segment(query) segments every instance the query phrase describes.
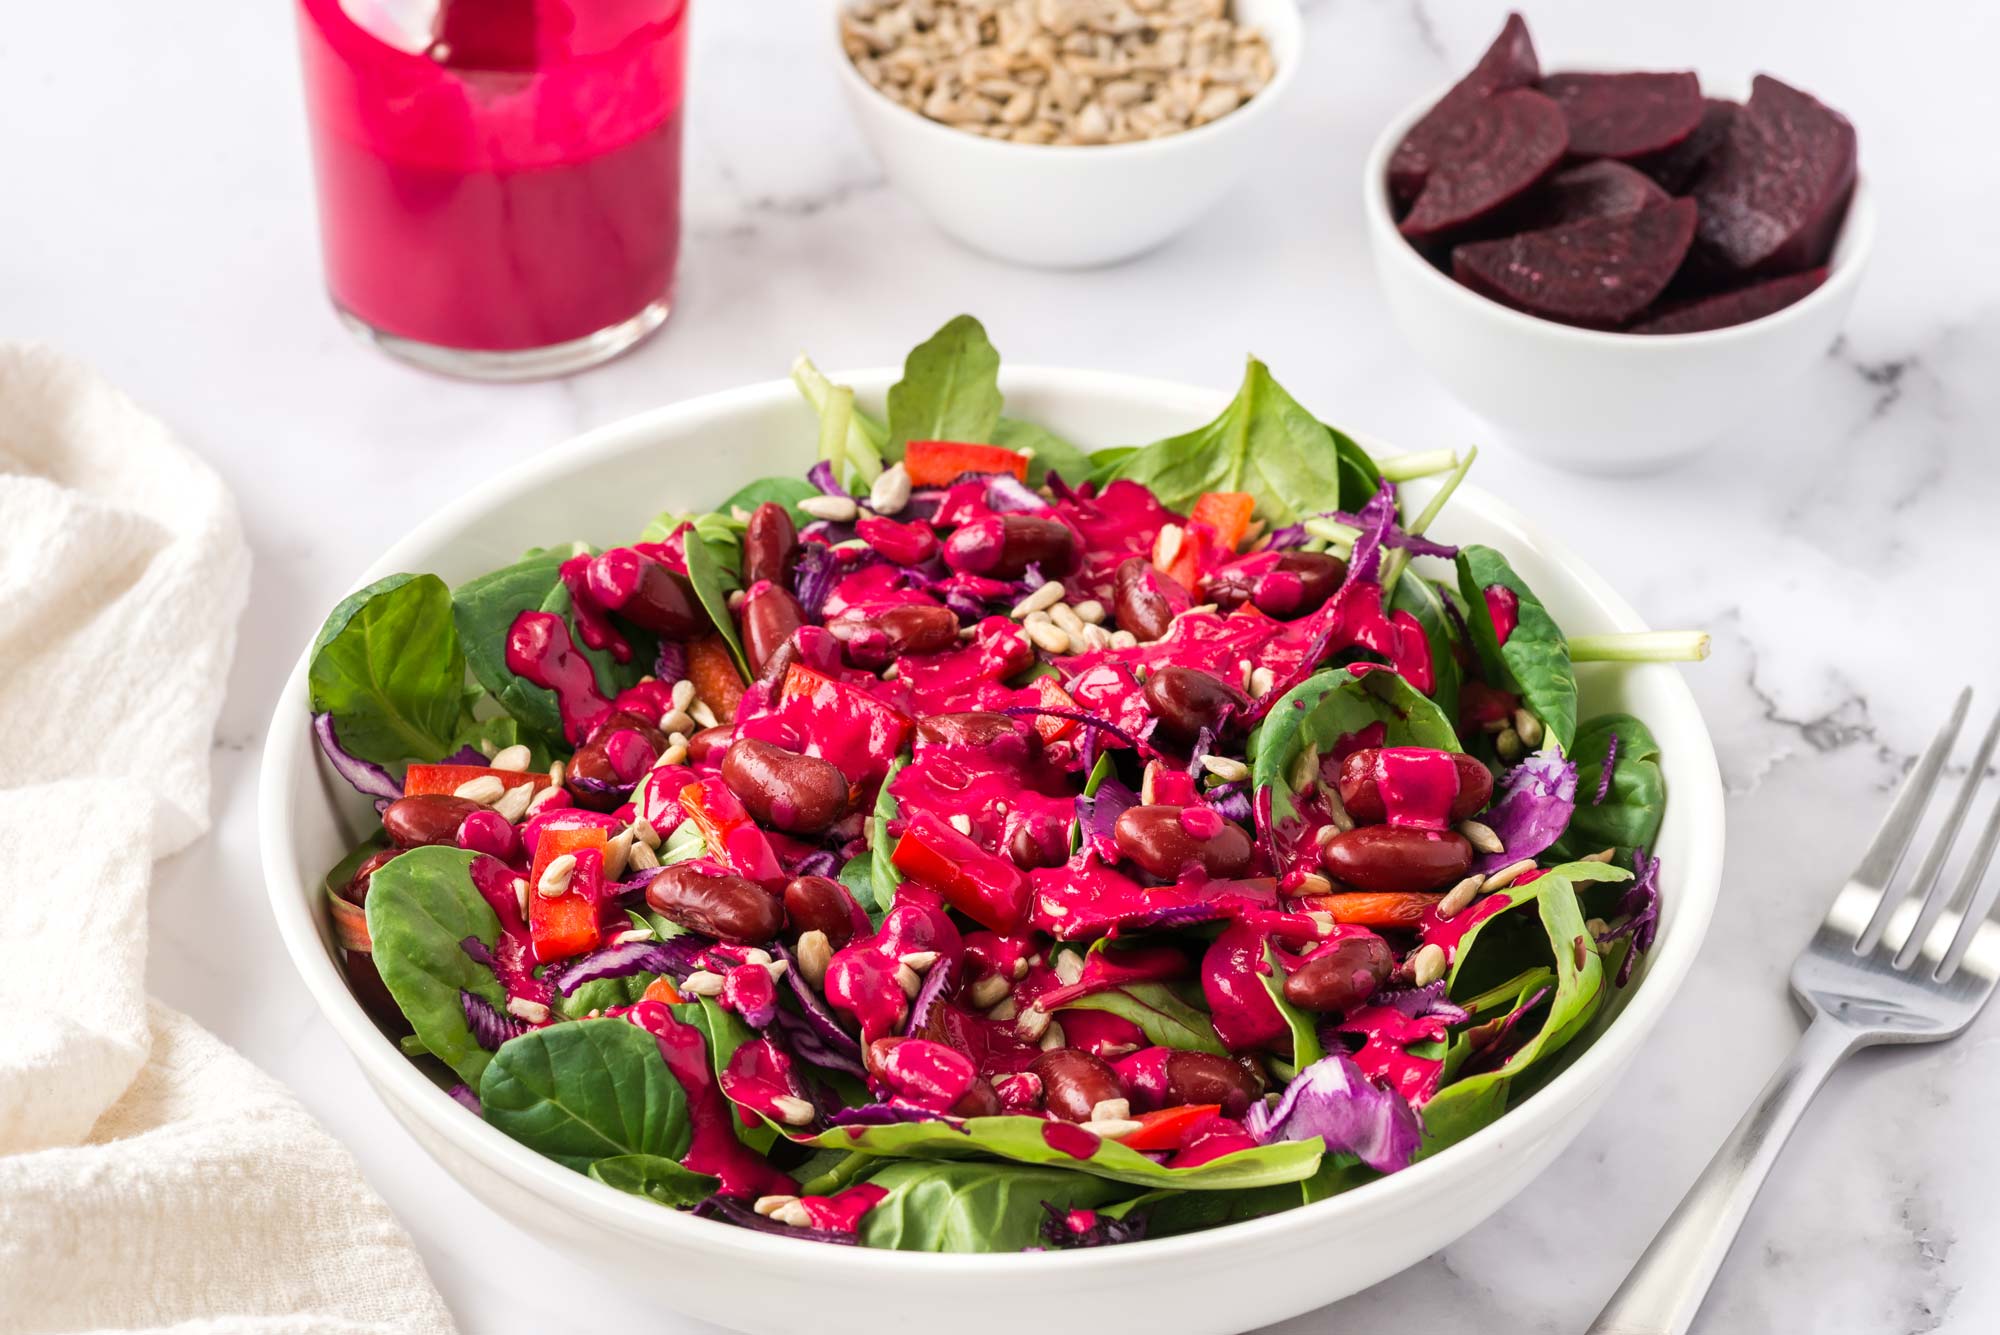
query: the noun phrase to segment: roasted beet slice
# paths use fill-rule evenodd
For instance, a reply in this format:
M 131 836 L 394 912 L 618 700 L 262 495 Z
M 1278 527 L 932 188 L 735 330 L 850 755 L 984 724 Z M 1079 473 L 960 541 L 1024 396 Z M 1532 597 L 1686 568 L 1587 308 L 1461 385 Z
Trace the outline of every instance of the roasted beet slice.
M 1533 84 L 1539 77 L 1539 63 L 1525 22 L 1519 13 L 1510 13 L 1500 34 L 1472 70 L 1441 98 L 1411 130 L 1393 154 L 1388 171 L 1390 192 L 1398 205 L 1407 205 L 1417 197 L 1434 162 L 1433 144 L 1453 111 L 1501 91 Z
M 1764 74 L 1754 79 L 1751 95 L 1692 189 L 1701 211 L 1696 255 L 1704 268 L 1720 274 L 1773 276 L 1823 265 L 1837 236 L 1857 179 L 1856 134 L 1849 121 L 1811 96 Z
M 1533 315 L 1565 323 L 1612 329 L 1635 317 L 1661 294 L 1687 254 L 1697 222 L 1694 201 L 1682 198 L 1623 217 L 1593 219 L 1498 240 L 1461 245 L 1452 252 L 1452 276 L 1473 290 Z
M 1635 164 L 1655 180 L 1670 194 L 1683 194 L 1727 135 L 1729 125 L 1741 108 L 1740 104 L 1726 99 L 1709 98 L 1704 100 L 1702 116 L 1695 130 L 1678 144 Z
M 1577 157 L 1631 159 L 1662 152 L 1686 140 L 1697 129 L 1705 109 L 1697 76 L 1691 72 L 1667 73 L 1562 73 L 1543 78 L 1538 87 L 1561 107 L 1568 127 L 1570 153 Z
M 1560 162 L 1568 142 L 1561 110 L 1548 97 L 1529 89 L 1513 89 L 1460 107 L 1444 123 L 1432 143 L 1432 166 L 1421 192 L 1399 227 L 1413 241 L 1434 238 L 1489 215 L 1516 200 Z
M 1756 320 L 1793 304 L 1818 288 L 1826 279 L 1829 269 L 1822 267 L 1761 282 L 1726 293 L 1678 305 L 1630 327 L 1629 332 L 1637 334 L 1680 334 L 1722 329 Z
M 1538 230 L 1593 218 L 1626 216 L 1646 207 L 1668 202 L 1670 195 L 1644 173 L 1620 161 L 1600 160 L 1556 172 L 1524 198 L 1511 215 L 1514 232 Z

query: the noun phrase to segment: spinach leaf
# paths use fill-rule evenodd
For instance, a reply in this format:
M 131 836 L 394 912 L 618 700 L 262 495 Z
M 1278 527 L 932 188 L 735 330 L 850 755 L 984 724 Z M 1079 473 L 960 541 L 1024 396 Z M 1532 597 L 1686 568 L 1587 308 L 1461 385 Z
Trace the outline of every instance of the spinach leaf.
M 507 713 L 533 732 L 550 737 L 562 736 L 561 716 L 554 693 L 515 675 L 506 665 L 506 643 L 514 621 L 521 612 L 541 609 L 553 590 L 561 587 L 557 571 L 566 555 L 556 550 L 533 551 L 517 562 L 463 584 L 451 593 L 451 613 L 474 677 Z
M 959 1125 L 941 1121 L 833 1128 L 801 1143 L 897 1158 L 958 1159 L 979 1155 L 1152 1187 L 1197 1190 L 1226 1190 L 1300 1181 L 1314 1174 L 1323 1152 L 1318 1138 L 1256 1146 L 1190 1168 L 1170 1169 L 1115 1141 L 1100 1141 L 1088 1158 L 1080 1158 L 1051 1144 L 1045 1133 L 1051 1124 L 1038 1117 L 1019 1115 L 970 1118 Z
M 695 1002 L 670 1007 L 676 1018 L 700 1031 L 704 1037 L 713 1070 L 719 1079 L 737 1049 L 757 1036 L 741 1018 L 709 998 L 702 998 Z M 747 1125 L 738 1117 L 734 1125 L 739 1140 L 760 1152 L 767 1152 L 776 1140 L 776 1131 L 762 1120 Z
M 1146 1220 L 1146 1237 L 1153 1238 L 1173 1236 L 1251 1219 L 1302 1205 L 1301 1184 L 1288 1183 L 1236 1191 L 1212 1191 L 1194 1192 L 1167 1190 L 1152 1191 L 1101 1209 L 1099 1213 L 1121 1220 L 1142 1214 Z
M 881 1164 L 879 1156 L 833 1149 L 815 1151 L 789 1172 L 799 1183 L 799 1195 L 832 1195 L 859 1180 Z
M 877 901 L 874 876 L 875 854 L 872 848 L 865 848 L 862 852 L 851 858 L 842 867 L 837 878 L 853 895 L 857 903 L 870 918 L 875 927 L 879 928 L 885 912 Z
M 727 581 L 706 540 L 684 542 L 684 552 L 688 578 L 698 598 L 727 645 L 745 681 L 754 680 L 728 604 L 728 593 L 735 582 L 733 574 Z
M 1339 508 L 1350 512 L 1359 510 L 1378 492 L 1381 474 L 1380 466 L 1358 443 L 1337 428 L 1327 424 L 1326 428 L 1332 436 L 1339 458 Z
M 1284 972 L 1277 958 L 1275 946 L 1267 940 L 1265 947 L 1265 959 L 1268 972 L 1257 975 L 1290 1030 L 1293 1045 L 1290 1061 L 1295 1073 L 1319 1060 L 1325 1055 L 1312 1019 L 1287 1000 L 1283 993 Z
M 690 1208 L 713 1193 L 719 1184 L 719 1179 L 687 1170 L 673 1159 L 653 1154 L 634 1154 L 601 1158 L 591 1163 L 586 1171 L 591 1178 L 621 1191 L 650 1198 L 668 1206 Z
M 678 1161 L 691 1139 L 685 1093 L 662 1060 L 655 1040 L 639 1027 L 617 1018 L 561 1023 L 527 1032 L 506 1042 L 493 1057 L 479 1081 L 479 1096 L 486 1120 L 530 1148 L 582 1173 L 600 1159 L 646 1154 Z
M 1596 716 L 1579 726 L 1572 755 L 1579 768 L 1576 808 L 1569 826 L 1550 852 L 1561 858 L 1576 858 L 1611 846 L 1627 857 L 1634 846 L 1652 846 L 1658 836 L 1666 799 L 1665 782 L 1659 763 L 1660 747 L 1648 728 L 1637 718 L 1623 713 Z M 1602 803 L 1593 803 L 1614 732 L 1619 740 L 1610 789 Z
M 989 1163 L 941 1163 L 907 1162 L 890 1165 L 869 1180 L 889 1194 L 862 1218 L 859 1241 L 866 1247 L 925 1252 L 1016 1252 L 1039 1245 L 1044 1200 L 1064 1209 L 1090 1209 L 1129 1193 L 1111 1181 L 1056 1169 Z
M 1588 931 L 1578 897 L 1579 886 L 1630 879 L 1630 873 L 1603 864 L 1574 862 L 1555 867 L 1529 884 L 1497 892 L 1509 896 L 1509 906 L 1476 924 L 1462 941 L 1448 978 L 1447 992 L 1454 997 L 1489 994 L 1518 980 L 1518 998 L 1532 995 L 1533 981 L 1519 981 L 1521 973 L 1545 966 L 1555 972 L 1553 990 L 1542 1011 L 1541 1024 L 1501 1066 L 1447 1083 L 1422 1109 L 1425 1136 L 1422 1154 L 1428 1155 L 1471 1134 L 1504 1112 L 1512 1084 L 1525 1072 L 1564 1048 L 1587 1024 L 1604 999 L 1608 978 Z M 1580 962 L 1575 944 L 1585 942 Z
M 878 791 L 868 831 L 872 896 L 877 912 L 885 915 L 894 905 L 895 891 L 904 878 L 892 861 L 894 840 L 889 835 L 889 822 L 899 816 L 900 806 L 890 790 L 895 777 L 910 762 L 910 755 L 900 756 L 893 762 Z
M 552 1010 L 567 1019 L 580 1020 L 588 1017 L 593 1010 L 602 1011 L 614 1007 L 630 1006 L 641 1000 L 645 989 L 659 975 L 642 972 L 624 976 L 598 979 L 584 983 L 569 994 L 555 997 Z
M 1465 604 L 1475 650 L 1495 684 L 1517 693 L 1567 755 L 1574 742 L 1577 716 L 1577 689 L 1565 637 L 1545 608 L 1498 551 L 1476 543 L 1461 548 L 1457 561 L 1459 592 Z M 1483 591 L 1497 584 L 1510 589 L 1518 598 L 1517 623 L 1504 646 L 1500 644 Z
M 903 377 L 887 392 L 888 446 L 885 457 L 900 458 L 910 440 L 939 440 L 989 444 L 998 426 L 1003 402 L 997 383 L 1000 359 L 977 318 L 962 314 L 947 322 L 939 331 L 907 356 Z
M 1445 593 L 1428 579 L 1407 571 L 1396 585 L 1390 601 L 1391 611 L 1409 611 L 1424 631 L 1428 644 L 1434 679 L 1430 697 L 1449 721 L 1458 719 L 1462 673 L 1457 656 L 1458 648 L 1455 623 L 1445 604 Z
M 1340 738 L 1380 721 L 1385 727 L 1384 744 L 1430 747 L 1454 752 L 1461 749 L 1452 723 L 1439 707 L 1395 673 L 1371 670 L 1358 676 L 1345 667 L 1318 673 L 1285 694 L 1270 711 L 1251 738 L 1252 791 L 1268 788 L 1271 796 L 1271 823 L 1277 827 L 1299 819 L 1292 776 L 1302 767 L 1300 757 L 1310 753 L 1315 770 L 1318 755 L 1331 751 Z
M 1119 475 L 1119 470 L 1125 461 L 1138 452 L 1141 447 L 1133 446 L 1104 447 L 1089 455 L 1090 468 L 1084 479 L 1101 488 Z
M 1354 474 L 1366 457 L 1350 440 L 1346 453 L 1333 432 L 1287 394 L 1261 362 L 1251 358 L 1237 396 L 1217 419 L 1196 430 L 1147 445 L 1119 459 L 1110 475 L 1148 484 L 1165 507 L 1186 513 L 1203 492 L 1245 491 L 1256 497 L 1257 513 L 1273 526 L 1293 523 L 1307 516 L 1341 507 L 1347 489 L 1342 469 Z M 1371 475 L 1365 492 L 1372 494 L 1376 485 Z
M 1086 452 L 1041 426 L 1016 419 L 1001 417 L 990 443 L 1029 454 L 1028 485 L 1040 486 L 1051 469 L 1058 472 L 1066 482 L 1075 485 L 1088 478 L 1092 468 L 1092 458 Z
M 1089 994 L 1063 1009 L 1097 1010 L 1114 1014 L 1140 1027 L 1152 1045 L 1227 1055 L 1206 1012 L 1184 1000 L 1170 985 L 1158 982 L 1145 982 L 1118 989 Z
M 739 509 L 747 515 L 766 502 L 775 502 L 786 506 L 796 524 L 802 527 L 812 519 L 796 506 L 799 500 L 820 494 L 818 487 L 803 477 L 773 476 L 755 481 L 738 490 L 716 507 L 718 513 L 733 518 Z
M 314 643 L 309 665 L 310 706 L 315 713 L 332 712 L 342 747 L 353 754 L 382 765 L 441 758 L 453 749 L 464 707 L 462 692 L 466 662 L 451 617 L 451 594 L 435 575 L 397 574 L 378 581 L 343 600 L 325 622 Z
M 474 1040 L 464 1015 L 461 991 L 472 992 L 499 1009 L 506 1007 L 506 993 L 490 969 L 468 957 L 459 943 L 470 936 L 490 947 L 500 938 L 500 921 L 471 881 L 469 869 L 475 853 L 454 848 L 422 847 L 406 852 L 374 872 L 365 908 L 374 961 L 388 990 L 426 1049 L 451 1067 L 466 1084 L 477 1086 L 491 1055 Z

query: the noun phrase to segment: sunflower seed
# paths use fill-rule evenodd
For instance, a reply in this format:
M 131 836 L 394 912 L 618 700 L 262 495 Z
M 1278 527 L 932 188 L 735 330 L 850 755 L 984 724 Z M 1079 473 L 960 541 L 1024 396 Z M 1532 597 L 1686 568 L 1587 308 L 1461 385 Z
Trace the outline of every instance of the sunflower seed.
M 529 748 L 524 745 L 517 744 L 506 747 L 494 754 L 489 762 L 490 768 L 514 772 L 526 772 L 531 762 L 532 756 Z
M 1248 767 L 1242 762 L 1231 757 L 1211 753 L 1203 756 L 1202 765 L 1207 772 L 1226 782 L 1240 782 L 1248 779 L 1250 774 Z
M 575 854 L 563 853 L 552 859 L 545 867 L 536 887 L 539 894 L 545 898 L 557 898 L 568 892 L 577 862 Z
M 707 970 L 696 970 L 688 975 L 686 979 L 677 985 L 677 990 L 684 995 L 713 997 L 720 995 L 724 985 L 724 979 L 720 974 Z
M 511 824 L 520 822 L 526 814 L 531 804 L 539 795 L 533 784 L 519 784 L 511 787 L 493 804 L 492 809 Z
M 1060 581 L 1049 580 L 1015 604 L 1010 614 L 1015 620 L 1022 620 L 1034 613 L 1047 611 L 1062 600 L 1065 588 Z
M 801 934 L 795 946 L 794 956 L 798 964 L 801 977 L 815 988 L 823 987 L 826 974 L 832 955 L 830 941 L 823 930 L 814 929 Z
M 688 710 L 696 698 L 696 689 L 692 681 L 684 679 L 675 682 L 671 689 L 671 701 L 674 709 Z
M 802 1126 L 813 1123 L 818 1113 L 811 1101 L 792 1095 L 780 1095 L 773 1099 L 773 1109 L 780 1120 L 789 1126 Z M 811 1221 L 804 1208 L 795 1201 L 792 1205 L 782 1207 L 771 1216 L 779 1221 L 797 1226 L 808 1225 Z M 798 1217 L 792 1217 L 795 1211 Z
M 1523 858 L 1486 876 L 1482 884 L 1482 893 L 1492 892 L 1509 886 L 1520 876 L 1535 869 L 1536 864 L 1532 858 Z
M 1539 747 L 1544 737 L 1544 725 L 1532 712 L 1524 708 L 1518 708 L 1514 711 L 1513 720 L 1514 730 L 1524 747 L 1531 749 Z
M 1444 951 L 1439 945 L 1433 943 L 1422 946 L 1411 955 L 1408 962 L 1412 983 L 1418 987 L 1427 987 L 1444 976 L 1447 965 Z
M 966 991 L 966 999 L 974 1009 L 987 1010 L 999 1004 L 1003 998 L 1008 997 L 1011 991 L 1011 982 L 1001 975 L 995 974 L 983 978 L 972 984 Z
M 886 469 L 878 475 L 870 490 L 869 507 L 879 515 L 892 516 L 902 511 L 911 499 L 912 485 L 905 466 L 899 462 Z
M 510 997 L 505 1005 L 509 1013 L 522 1020 L 532 1024 L 540 1024 L 548 1021 L 551 1015 L 550 1008 L 545 1004 L 521 997 Z
M 1463 837 L 1479 852 L 1489 854 L 1504 854 L 1505 846 L 1495 831 L 1485 824 L 1475 820 L 1464 820 L 1457 825 L 1457 832 Z
M 1093 1105 L 1089 1117 L 1091 1122 L 1116 1121 L 1130 1120 L 1131 1111 L 1129 1100 L 1124 1097 L 1103 1099 Z
M 507 785 L 495 775 L 481 775 L 457 787 L 453 792 L 453 796 L 488 806 L 500 798 L 507 792 Z
M 1074 605 L 1075 614 L 1084 622 L 1091 625 L 1099 625 L 1105 620 L 1106 611 L 1100 600 L 1088 599 Z
M 1480 893 L 1484 883 L 1484 876 L 1473 874 L 1464 878 L 1455 885 L 1435 907 L 1436 916 L 1442 920 L 1448 920 L 1470 905 Z
M 814 518 L 836 523 L 852 522 L 858 515 L 857 503 L 850 497 L 834 495 L 808 496 L 796 502 L 796 508 Z
M 1038 649 L 1053 655 L 1063 655 L 1071 652 L 1070 636 L 1051 622 L 1036 623 L 1030 622 L 1025 628 L 1029 638 Z

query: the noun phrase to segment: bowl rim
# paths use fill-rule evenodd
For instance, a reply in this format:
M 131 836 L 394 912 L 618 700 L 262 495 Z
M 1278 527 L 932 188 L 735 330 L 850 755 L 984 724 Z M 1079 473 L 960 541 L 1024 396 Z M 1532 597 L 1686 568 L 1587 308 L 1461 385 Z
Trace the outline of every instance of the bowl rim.
M 896 102 L 864 78 L 841 44 L 837 13 L 849 0 L 834 0 L 835 20 L 825 25 L 826 37 L 840 79 L 851 95 L 875 100 L 891 114 L 890 119 L 935 142 L 1018 162 L 1036 161 L 1102 162 L 1111 158 L 1127 160 L 1167 155 L 1191 143 L 1205 143 L 1223 133 L 1239 131 L 1271 112 L 1291 85 L 1303 56 L 1305 37 L 1300 0 L 1270 0 L 1280 17 L 1275 24 L 1258 23 L 1267 30 L 1275 67 L 1271 81 L 1246 103 L 1207 124 L 1159 138 L 1115 144 L 1028 144 L 994 139 L 946 125 Z
M 1111 1275 L 1141 1260 L 1193 1256 L 1219 1244 L 1254 1245 L 1339 1216 L 1382 1209 L 1509 1147 L 1551 1133 L 1636 1051 L 1683 985 L 1706 934 L 1720 891 L 1724 820 L 1723 791 L 1711 736 L 1686 681 L 1669 665 L 1642 665 L 1629 670 L 1672 674 L 1667 690 L 1681 692 L 1696 723 L 1690 762 L 1702 782 L 1675 794 L 1676 816 L 1703 832 L 1674 876 L 1681 887 L 1670 929 L 1661 935 L 1634 990 L 1607 1029 L 1532 1097 L 1465 1139 L 1402 1171 L 1325 1199 L 1266 1216 L 1182 1235 L 1105 1248 L 1033 1253 L 935 1254 L 824 1246 L 704 1221 L 599 1184 L 522 1145 L 466 1111 L 385 1037 L 351 993 L 333 955 L 319 878 L 301 881 L 287 810 L 300 771 L 320 769 L 304 723 L 310 639 L 277 696 L 258 783 L 260 845 L 266 890 L 285 948 L 317 1006 L 395 1116 L 421 1119 L 427 1131 L 498 1175 L 590 1221 L 665 1245 L 691 1246 L 741 1259 L 784 1264 L 798 1274 L 889 1275 L 920 1269 L 925 1278 L 995 1279 L 1061 1266 L 1071 1280 Z M 353 583 L 356 588 L 406 565 L 410 558 L 505 499 L 559 484 L 581 460 L 622 455 L 685 428 L 798 397 L 790 380 L 775 379 L 675 402 L 587 431 L 493 476 L 434 511 L 372 562 Z M 1193 415 L 1216 410 L 1229 392 L 1134 375 L 1025 365 L 1002 368 L 1003 389 L 1136 398 Z M 1564 541 L 1541 530 L 1512 506 L 1477 487 L 1463 486 L 1455 496 L 1565 570 L 1623 631 L 1648 628 L 1633 608 Z M 866 395 L 877 396 L 902 375 L 899 368 L 881 367 L 833 375 Z M 1383 442 L 1357 437 L 1371 451 Z
M 1453 78 L 1411 104 L 1387 123 L 1365 158 L 1362 187 L 1365 225 L 1378 255 L 1412 273 L 1423 283 L 1506 327 L 1583 345 L 1624 348 L 1656 348 L 1662 357 L 1670 350 L 1702 346 L 1724 346 L 1770 334 L 1807 318 L 1819 307 L 1845 301 L 1859 280 L 1874 247 L 1876 220 L 1869 176 L 1859 168 L 1844 220 L 1827 263 L 1828 279 L 1800 300 L 1756 319 L 1719 329 L 1672 334 L 1637 335 L 1617 330 L 1600 330 L 1565 324 L 1519 311 L 1460 284 L 1425 260 L 1395 226 L 1386 187 L 1389 159 L 1408 132 L 1458 81 Z M 1561 62 L 1559 67 L 1614 73 L 1634 68 L 1618 62 Z M 1718 79 L 1715 85 L 1732 92 L 1748 88 L 1748 80 Z M 1703 79 L 1703 96 L 1711 94 L 1709 82 Z

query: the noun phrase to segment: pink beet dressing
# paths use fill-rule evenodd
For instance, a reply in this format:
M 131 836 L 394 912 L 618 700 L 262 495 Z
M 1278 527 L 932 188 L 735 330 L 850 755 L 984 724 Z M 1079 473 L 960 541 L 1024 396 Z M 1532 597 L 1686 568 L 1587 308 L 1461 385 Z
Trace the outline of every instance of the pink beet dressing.
M 508 669 L 519 677 L 555 693 L 565 736 L 573 745 L 582 744 L 612 711 L 612 704 L 599 689 L 593 666 L 578 650 L 562 617 L 547 612 L 525 611 L 517 616 L 509 632 L 505 655 Z
M 1446 1039 L 1449 1029 L 1440 1016 L 1408 1017 L 1391 1005 L 1370 1005 L 1350 1013 L 1337 1028 L 1339 1033 L 1361 1035 L 1364 1043 L 1352 1056 L 1362 1073 L 1396 1091 L 1415 1106 L 1419 1106 L 1435 1093 L 1442 1076 L 1443 1059 L 1415 1055 L 1407 1049 L 1415 1045 Z
M 1497 642 L 1504 647 L 1518 623 L 1519 597 L 1513 590 L 1503 585 L 1495 584 L 1486 587 L 1483 591 L 1483 598 L 1494 628 Z
M 1432 830 L 1450 829 L 1450 809 L 1460 787 L 1457 765 L 1451 753 L 1427 748 L 1399 747 L 1379 749 L 1375 777 L 1389 825 Z
M 1041 1128 L 1041 1134 L 1046 1146 L 1077 1159 L 1091 1159 L 1105 1142 L 1097 1136 L 1071 1123 L 1060 1121 L 1046 1121 Z
M 732 1126 L 736 1116 L 712 1075 L 706 1044 L 700 1031 L 677 1020 L 666 1005 L 652 1001 L 640 1001 L 626 1017 L 656 1038 L 663 1060 L 686 1094 L 693 1140 L 681 1163 L 691 1171 L 718 1177 L 721 1195 L 745 1199 L 770 1194 L 795 1194 L 796 1183 L 739 1140 Z
M 812 1227 L 852 1235 L 857 1234 L 863 1216 L 888 1196 L 887 1189 L 868 1183 L 859 1183 L 845 1189 L 833 1196 L 802 1196 L 798 1202 L 807 1212 Z

